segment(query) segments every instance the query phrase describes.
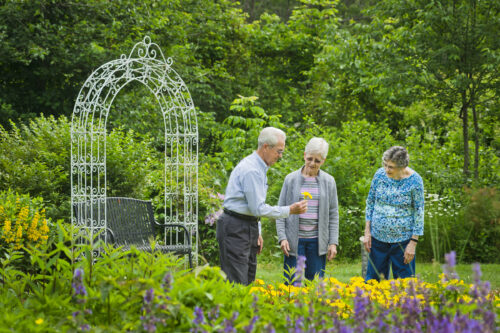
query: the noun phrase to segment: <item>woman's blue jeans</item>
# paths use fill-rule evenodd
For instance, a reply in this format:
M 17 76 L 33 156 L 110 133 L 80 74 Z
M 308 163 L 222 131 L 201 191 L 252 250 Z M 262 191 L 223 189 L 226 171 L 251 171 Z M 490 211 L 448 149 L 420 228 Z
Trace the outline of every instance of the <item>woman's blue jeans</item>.
M 410 240 L 409 239 L 398 243 L 388 243 L 382 242 L 372 237 L 371 240 L 371 248 L 369 256 L 369 261 L 367 269 L 366 280 L 375 279 L 379 282 L 381 278 L 389 279 L 389 266 L 392 265 L 393 278 L 400 278 L 415 277 L 415 258 L 408 264 L 404 264 L 404 252 L 406 247 Z
M 309 280 L 314 280 L 315 275 L 319 275 L 321 278 L 324 277 L 324 273 L 326 264 L 326 255 L 319 255 L 318 242 L 318 238 L 299 238 L 298 249 L 298 256 L 305 256 L 306 258 L 305 278 Z M 289 274 L 290 268 L 296 268 L 297 258 L 291 255 L 289 256 L 284 256 L 284 276 L 287 284 L 292 282 L 296 274 Z

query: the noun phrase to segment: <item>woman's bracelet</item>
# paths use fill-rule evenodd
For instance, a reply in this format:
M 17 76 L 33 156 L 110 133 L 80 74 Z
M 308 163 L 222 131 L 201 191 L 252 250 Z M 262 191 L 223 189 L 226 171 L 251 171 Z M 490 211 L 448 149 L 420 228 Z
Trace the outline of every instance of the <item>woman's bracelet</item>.
M 418 243 L 418 239 L 412 238 L 410 238 L 410 241 L 415 241 L 413 242 Z

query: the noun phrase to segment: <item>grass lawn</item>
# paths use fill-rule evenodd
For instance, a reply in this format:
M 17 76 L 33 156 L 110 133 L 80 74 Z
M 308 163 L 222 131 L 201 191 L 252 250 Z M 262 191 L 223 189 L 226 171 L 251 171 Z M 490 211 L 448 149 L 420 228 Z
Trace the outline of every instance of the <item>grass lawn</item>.
M 334 261 L 327 263 L 326 272 L 326 276 L 335 278 L 344 283 L 348 282 L 351 277 L 361 275 L 361 262 L 349 263 L 338 262 Z M 264 262 L 258 264 L 257 273 L 257 278 L 263 280 L 267 283 L 274 283 L 282 281 L 283 263 L 276 261 Z M 438 263 L 421 263 L 417 262 L 416 267 L 417 276 L 422 280 L 433 283 L 439 281 L 439 276 L 442 272 L 442 264 Z M 500 264 L 481 264 L 482 280 L 486 280 L 490 281 L 492 289 L 500 290 Z M 467 283 L 473 283 L 473 278 L 472 265 L 468 264 L 461 264 L 456 266 L 456 270 L 459 277 Z

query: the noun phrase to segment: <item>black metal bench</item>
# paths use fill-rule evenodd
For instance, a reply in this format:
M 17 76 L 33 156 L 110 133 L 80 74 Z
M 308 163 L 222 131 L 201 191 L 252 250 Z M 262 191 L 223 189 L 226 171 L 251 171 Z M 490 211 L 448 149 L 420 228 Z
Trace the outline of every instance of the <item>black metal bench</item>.
M 131 198 L 115 197 L 106 197 L 106 214 L 107 230 L 110 242 L 127 250 L 133 246 L 142 251 L 151 251 L 150 238 L 154 238 L 163 229 L 166 233 L 175 232 L 177 242 L 177 229 L 183 229 L 184 233 L 180 240 L 181 244 L 167 244 L 155 243 L 155 249 L 164 253 L 168 252 L 172 252 L 178 255 L 188 255 L 190 268 L 192 268 L 192 257 L 191 236 L 187 228 L 181 224 L 160 224 L 155 220 L 151 201 L 145 201 Z M 78 219 L 78 205 L 75 205 L 75 213 Z M 98 216 L 95 212 L 93 216 Z M 101 210 L 105 209 L 102 206 Z M 84 209 L 79 210 L 84 212 Z M 105 215 L 101 213 L 101 216 Z

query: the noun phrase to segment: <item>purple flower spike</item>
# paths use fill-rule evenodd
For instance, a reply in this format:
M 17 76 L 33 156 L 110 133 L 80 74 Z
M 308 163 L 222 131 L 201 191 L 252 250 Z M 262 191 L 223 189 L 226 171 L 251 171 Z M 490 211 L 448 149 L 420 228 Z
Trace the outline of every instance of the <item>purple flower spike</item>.
M 368 321 L 371 311 L 371 302 L 368 296 L 363 296 L 363 292 L 360 288 L 356 288 L 356 295 L 353 300 L 354 302 L 355 322 L 358 323 L 358 331 L 363 332 L 367 326 L 366 322 Z
M 193 321 L 194 324 L 196 325 L 203 324 L 205 320 L 204 321 L 204 316 L 203 309 L 199 308 L 201 307 L 196 306 L 194 310 L 194 313 L 195 317 Z
M 448 265 L 450 268 L 454 268 L 456 265 L 456 252 L 454 251 L 449 252 L 451 253 L 445 254 L 445 260 Z
M 154 298 L 154 289 L 152 288 L 147 290 L 145 295 L 144 298 L 144 303 L 146 304 L 151 304 Z
M 276 331 L 271 323 L 269 323 L 269 324 L 265 326 L 265 332 L 270 333 L 276 333 Z
M 296 333 L 302 333 L 303 331 L 303 324 L 304 318 L 301 316 L 299 316 L 296 321 L 295 327 L 293 332 Z
M 80 326 L 80 330 L 83 331 L 88 331 L 90 330 L 90 326 L 88 324 L 84 324 Z
M 83 284 L 83 278 L 84 272 L 81 268 L 77 268 L 74 273 L 72 286 L 74 291 L 74 296 L 86 296 L 87 292 L 85 287 Z
M 207 315 L 208 320 L 211 321 L 215 320 L 219 318 L 220 307 L 221 306 L 217 304 Z
M 304 256 L 299 255 L 297 259 L 296 270 L 296 279 L 297 279 L 294 285 L 299 286 L 301 285 L 302 278 L 305 271 L 306 265 L 306 257 Z
M 480 284 L 481 280 L 482 273 L 480 268 L 480 264 L 479 263 L 475 263 L 472 265 L 472 269 L 474 274 L 474 280 L 476 284 Z
M 163 289 L 167 292 L 167 291 L 171 290 L 172 286 L 173 286 L 174 278 L 171 272 L 167 272 L 164 277 L 162 283 L 163 281 L 162 285 Z
M 255 324 L 259 318 L 259 316 L 254 316 L 248 326 L 245 326 L 244 329 L 246 333 L 251 333 L 253 330 Z
M 224 322 L 224 328 L 223 332 L 226 333 L 236 333 L 237 331 L 234 325 L 235 320 L 238 318 L 239 314 L 237 311 L 235 311 L 231 319 L 225 319 Z
M 352 333 L 353 331 L 350 327 L 346 326 L 341 326 L 339 330 L 339 333 Z
M 446 263 L 444 266 L 444 273 L 445 277 L 444 278 L 445 280 L 458 279 L 458 276 L 455 270 L 456 262 L 456 252 L 454 251 L 449 252 L 451 253 L 445 254 L 445 259 Z
M 74 280 L 76 281 L 80 281 L 80 283 L 83 279 L 83 277 L 84 271 L 82 269 L 78 268 L 76 270 L 75 268 L 74 275 Z

